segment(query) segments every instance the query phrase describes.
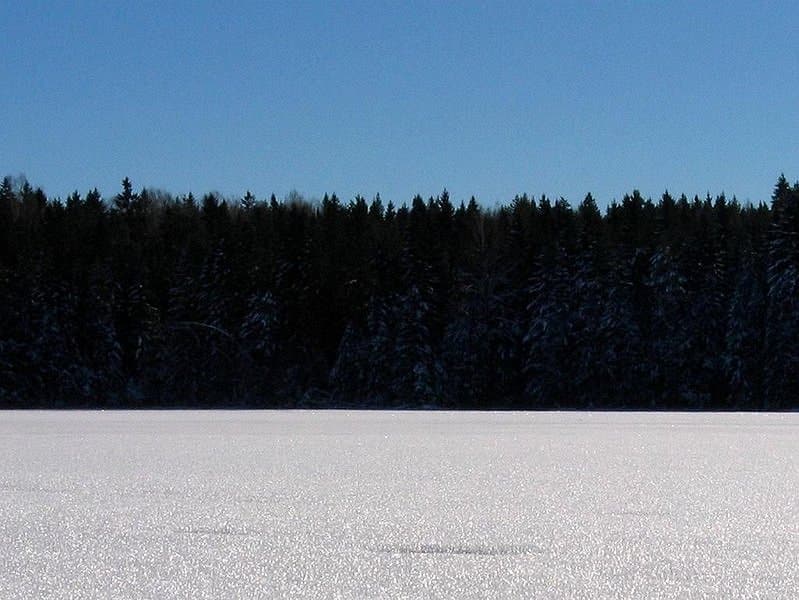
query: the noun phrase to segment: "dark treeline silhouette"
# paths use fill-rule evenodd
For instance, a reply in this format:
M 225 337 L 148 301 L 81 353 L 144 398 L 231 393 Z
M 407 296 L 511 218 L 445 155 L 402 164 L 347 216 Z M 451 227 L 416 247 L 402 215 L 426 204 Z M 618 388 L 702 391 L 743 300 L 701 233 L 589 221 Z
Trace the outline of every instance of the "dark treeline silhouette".
M 342 202 L 333 195 L 311 205 L 297 195 L 262 202 L 249 193 L 235 203 L 210 193 L 199 200 L 146 189 L 136 192 L 127 178 L 117 196 L 105 201 L 97 191 L 52 200 L 21 178 L 5 178 L 0 189 L 0 407 L 335 407 L 743 409 L 775 410 L 796 408 L 799 378 L 799 186 L 780 177 L 770 204 L 742 205 L 725 197 L 644 199 L 637 191 L 601 212 L 590 194 L 575 209 L 563 200 L 518 196 L 508 205 L 487 211 L 474 200 L 454 206 L 447 194 L 397 207 L 378 198 Z

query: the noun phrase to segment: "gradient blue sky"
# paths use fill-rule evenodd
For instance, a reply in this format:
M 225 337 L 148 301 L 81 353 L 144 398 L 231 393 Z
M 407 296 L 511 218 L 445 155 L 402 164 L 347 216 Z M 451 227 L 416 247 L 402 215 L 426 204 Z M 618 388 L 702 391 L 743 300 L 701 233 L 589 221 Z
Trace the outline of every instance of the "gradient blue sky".
M 108 197 L 118 191 L 121 178 L 178 193 L 217 191 L 235 197 L 250 189 L 259 197 L 296 190 L 311 197 L 334 191 L 346 200 L 358 193 L 406 203 L 415 194 L 436 195 L 446 186 L 456 201 L 475 195 L 488 207 L 522 192 L 564 197 L 576 205 L 590 190 L 602 205 L 636 188 L 655 198 L 664 191 L 737 195 L 741 201 L 767 199 L 780 172 L 799 178 L 799 3 L 735 2 L 346 2 L 31 2 L 0 2 L 0 66 L 2 70 L 0 168 L 3 174 L 23 174 L 53 197 L 96 186 Z

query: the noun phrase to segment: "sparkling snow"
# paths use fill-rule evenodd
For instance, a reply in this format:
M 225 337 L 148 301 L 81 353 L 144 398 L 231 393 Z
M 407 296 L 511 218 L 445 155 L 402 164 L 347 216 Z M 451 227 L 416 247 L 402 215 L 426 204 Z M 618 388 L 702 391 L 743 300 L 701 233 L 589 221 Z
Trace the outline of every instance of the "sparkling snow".
M 327 412 L 1 412 L 0 417 L 0 598 L 214 598 L 794 598 L 799 590 L 799 414 Z

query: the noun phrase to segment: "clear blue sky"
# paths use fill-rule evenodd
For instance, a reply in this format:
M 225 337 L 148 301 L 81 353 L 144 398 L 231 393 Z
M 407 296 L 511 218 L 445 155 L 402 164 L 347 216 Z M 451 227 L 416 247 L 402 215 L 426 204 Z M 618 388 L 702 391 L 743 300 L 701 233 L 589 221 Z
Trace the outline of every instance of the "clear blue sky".
M 565 197 L 575 205 L 590 190 L 602 205 L 636 188 L 655 198 L 664 191 L 737 195 L 740 200 L 767 199 L 781 170 L 792 180 L 799 177 L 799 3 L 684 2 L 347 2 L 34 2 L 0 2 L 0 66 L 2 70 L 0 172 L 22 174 L 54 196 L 98 186 L 107 197 L 117 192 L 125 175 L 137 186 L 161 187 L 175 193 L 216 191 L 235 197 L 250 188 L 259 198 L 296 189 L 310 197 L 333 191 L 346 200 L 358 193 L 406 203 L 414 194 L 435 195 L 446 185 L 455 201 L 475 195 L 488 206 L 522 192 Z

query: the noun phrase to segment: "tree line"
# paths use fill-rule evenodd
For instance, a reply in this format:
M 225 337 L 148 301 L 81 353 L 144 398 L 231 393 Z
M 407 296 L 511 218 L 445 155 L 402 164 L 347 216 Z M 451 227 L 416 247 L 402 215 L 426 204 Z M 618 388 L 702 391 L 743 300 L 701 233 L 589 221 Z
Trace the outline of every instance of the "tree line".
M 635 191 L 601 211 L 590 194 L 575 208 L 563 199 L 521 196 L 492 210 L 474 200 L 453 204 L 446 190 L 426 200 L 419 196 L 400 206 L 358 196 L 344 203 L 333 194 L 311 203 L 294 193 L 283 201 L 245 196 L 232 202 L 216 194 L 176 196 L 146 187 L 137 191 L 127 178 L 116 195 L 105 200 L 97 190 L 54 199 L 22 178 L 5 177 L 0 188 L 0 407 L 325 407 L 499 409 L 697 409 L 782 410 L 796 408 L 799 379 L 799 186 L 780 176 L 769 203 L 746 204 L 724 197 L 663 196 L 654 202 Z

